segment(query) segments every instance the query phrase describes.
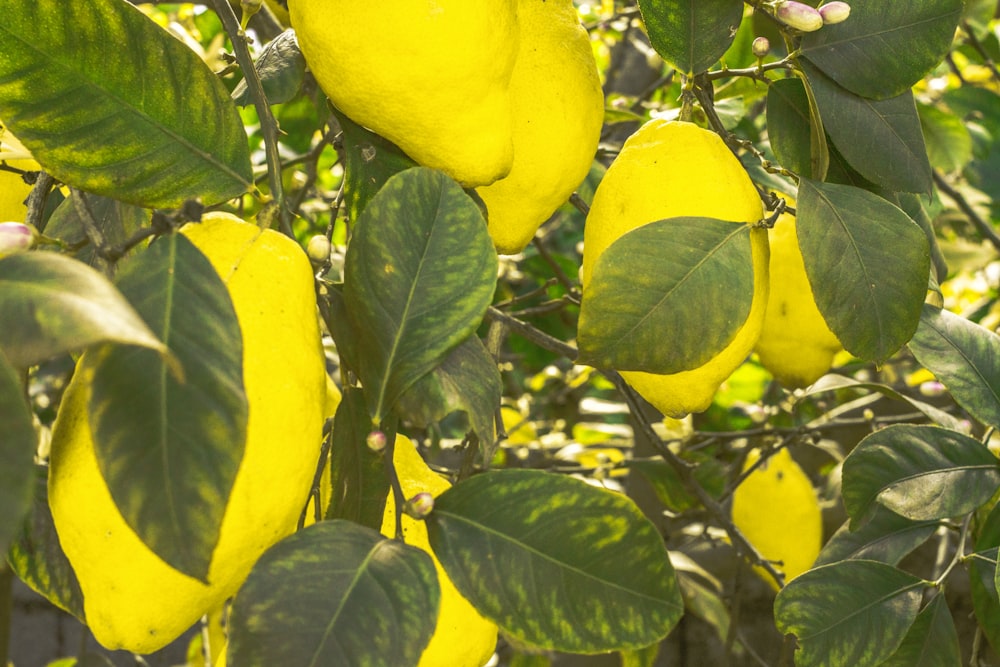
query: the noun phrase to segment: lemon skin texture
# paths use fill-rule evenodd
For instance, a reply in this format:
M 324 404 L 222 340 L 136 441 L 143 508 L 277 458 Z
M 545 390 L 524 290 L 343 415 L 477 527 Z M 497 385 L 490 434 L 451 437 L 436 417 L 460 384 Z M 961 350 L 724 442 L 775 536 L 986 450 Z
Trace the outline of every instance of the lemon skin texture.
M 818 556 L 822 545 L 822 514 L 815 492 L 808 477 L 791 456 L 787 448 L 778 451 L 764 464 L 751 472 L 735 490 L 732 499 L 732 521 L 762 556 L 770 561 L 780 561 L 774 567 L 784 574 L 786 583 L 811 567 Z M 760 460 L 760 451 L 755 449 L 748 454 L 743 471 L 748 470 Z M 777 584 L 762 568 L 754 569 L 777 590 Z
M 529 243 L 537 230 L 569 197 L 586 176 L 594 158 L 603 124 L 604 100 L 596 63 L 587 33 L 581 24 L 571 0 L 519 0 L 520 45 L 510 85 L 513 108 L 513 164 L 509 174 L 491 185 L 478 188 L 477 192 L 487 207 L 489 232 L 498 251 L 503 254 L 519 253 Z
M 404 515 L 401 520 L 405 543 L 424 550 L 431 555 L 437 571 L 441 594 L 437 627 L 419 662 L 417 667 L 482 667 L 494 653 L 497 639 L 497 626 L 483 617 L 456 589 L 430 548 L 425 524 Z M 450 487 L 449 483 L 429 468 L 409 439 L 399 434 L 395 441 L 393 461 L 405 498 L 410 498 L 418 493 L 428 492 L 436 496 Z M 389 538 L 395 535 L 395 504 L 391 491 L 388 495 L 381 532 Z
M 763 217 L 763 206 L 757 191 L 739 162 L 717 135 L 688 122 L 657 120 L 647 122 L 627 140 L 598 187 L 585 225 L 582 282 L 585 293 L 598 258 L 613 242 L 626 233 L 645 224 L 670 217 L 691 216 L 715 218 L 741 224 L 756 223 Z M 689 413 L 703 411 L 708 408 L 718 387 L 749 355 L 760 334 L 768 295 L 768 241 L 766 229 L 754 227 L 750 232 L 754 282 L 752 305 L 746 320 L 727 347 L 701 367 L 666 375 L 634 371 L 621 372 L 627 383 L 667 417 L 679 418 Z M 670 332 L 664 331 L 664 338 L 668 341 Z
M 27 209 L 24 203 L 32 188 L 23 180 L 20 175 L 3 169 L 0 173 L 0 222 L 24 222 L 27 215 Z M 12 159 L 4 161 L 7 166 L 26 171 L 37 171 L 42 167 L 32 159 Z M 4 125 L 0 121 L 0 151 L 10 150 L 10 144 L 3 139 L 11 137 L 6 131 Z
M 206 585 L 170 567 L 141 542 L 119 513 L 99 470 L 86 415 L 91 376 L 85 356 L 67 390 L 54 428 L 49 475 L 49 501 L 60 542 L 83 588 L 86 621 L 100 643 L 110 649 L 123 649 L 142 654 L 159 650 L 236 591 L 261 553 L 293 531 L 308 495 L 320 451 L 326 390 L 324 360 L 317 321 L 312 269 L 304 251 L 290 239 L 226 214 L 208 213 L 200 224 L 186 225 L 181 231 L 206 255 L 229 289 L 243 335 L 244 381 L 249 410 L 245 452 L 232 488 Z
M 315 78 L 334 104 L 356 122 L 391 140 L 419 164 L 443 171 L 467 188 L 491 183 L 509 172 L 513 161 L 512 118 L 509 87 L 518 45 L 517 0 L 474 2 L 467 0 L 380 0 L 291 0 L 288 5 L 300 47 Z
M 827 325 L 816 304 L 798 244 L 795 217 L 785 212 L 776 221 L 769 235 L 771 253 L 770 266 L 770 293 L 761 335 L 755 349 L 761 363 L 782 384 L 792 389 L 810 385 L 830 369 L 836 354 L 842 350 L 842 345 Z M 787 205 L 794 207 L 795 201 L 789 200 Z

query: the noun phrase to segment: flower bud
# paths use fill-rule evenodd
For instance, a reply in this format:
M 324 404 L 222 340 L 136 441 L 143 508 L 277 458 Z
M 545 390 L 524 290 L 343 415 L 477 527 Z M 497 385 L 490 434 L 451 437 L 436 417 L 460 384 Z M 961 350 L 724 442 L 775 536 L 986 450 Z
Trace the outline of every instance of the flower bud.
M 818 10 L 823 19 L 823 23 L 828 25 L 839 23 L 847 19 L 850 14 L 851 9 L 849 5 L 845 2 L 836 1 L 827 3 L 818 8 Z
M 824 24 L 823 17 L 817 9 L 793 0 L 787 0 L 777 5 L 775 16 L 782 22 L 791 27 L 804 32 L 812 32 L 821 28 Z
M 434 498 L 432 494 L 428 492 L 421 492 L 409 499 L 404 505 L 403 510 L 406 515 L 418 520 L 422 520 L 430 514 L 434 506 Z
M 329 239 L 324 235 L 315 235 L 309 239 L 307 246 L 307 254 L 311 262 L 315 265 L 319 266 L 325 263 L 329 259 L 331 252 L 331 244 Z
M 33 227 L 23 223 L 17 222 L 2 222 L 0 225 L 0 258 L 30 249 L 34 244 L 37 237 L 37 232 Z
M 384 433 L 380 431 L 374 431 L 369 433 L 366 439 L 366 443 L 369 448 L 370 449 L 375 452 L 381 452 L 386 447 L 386 437 Z
M 755 57 L 762 58 L 766 56 L 770 49 L 770 44 L 768 38 L 762 36 L 755 38 L 752 44 L 752 52 Z

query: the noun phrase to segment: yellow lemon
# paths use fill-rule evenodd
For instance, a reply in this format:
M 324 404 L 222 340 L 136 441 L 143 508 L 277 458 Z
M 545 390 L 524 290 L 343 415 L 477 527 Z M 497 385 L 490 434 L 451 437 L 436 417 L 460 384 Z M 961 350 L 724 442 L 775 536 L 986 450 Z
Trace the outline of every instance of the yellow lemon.
M 604 100 L 596 64 L 588 34 L 581 25 L 572 0 L 519 0 L 520 45 L 510 85 L 513 108 L 514 159 L 509 175 L 491 185 L 478 188 L 477 192 L 487 206 L 489 232 L 498 251 L 507 254 L 519 253 L 531 240 L 537 230 L 568 198 L 587 175 L 597 148 L 603 120 Z
M 303 249 L 286 237 L 226 214 L 206 214 L 202 223 L 185 226 L 182 231 L 208 258 L 229 289 L 243 335 L 244 382 L 248 400 L 249 416 L 245 453 L 236 476 L 209 571 L 207 585 L 173 569 L 152 552 L 127 525 L 115 505 L 98 466 L 87 416 L 90 375 L 87 362 L 81 364 L 66 393 L 53 432 L 49 482 L 49 501 L 60 542 L 81 584 L 87 622 L 99 642 L 109 648 L 148 654 L 164 646 L 236 591 L 259 556 L 270 546 L 293 531 L 309 491 L 319 454 L 326 392 L 324 360 L 317 321 L 312 269 Z
M 613 242 L 626 233 L 645 224 L 670 217 L 691 216 L 715 218 L 740 224 L 755 223 L 762 218 L 763 208 L 758 192 L 737 159 L 716 134 L 688 122 L 653 120 L 645 124 L 627 140 L 597 189 L 585 226 L 582 278 L 584 291 L 598 258 Z M 749 355 L 760 333 L 767 301 L 768 283 L 768 242 L 766 229 L 754 228 L 750 231 L 754 280 L 753 302 L 748 317 L 728 346 L 703 366 L 690 370 L 664 375 L 633 371 L 621 373 L 625 380 L 641 395 L 666 416 L 677 417 L 707 409 L 718 387 Z M 665 344 L 669 344 L 669 332 L 664 332 Z
M 815 302 L 798 244 L 795 216 L 784 212 L 776 221 L 770 233 L 770 293 L 760 338 L 755 348 L 761 363 L 784 385 L 793 388 L 804 387 L 813 383 L 831 368 L 835 356 L 842 348 L 841 343 L 828 327 Z M 794 207 L 794 201 L 789 200 L 787 205 Z
M 497 627 L 484 617 L 459 593 L 430 549 L 425 523 L 403 515 L 402 525 L 405 542 L 430 553 L 437 571 L 441 593 L 438 621 L 435 631 L 419 662 L 418 667 L 482 667 L 494 653 L 497 636 Z M 423 460 L 411 441 L 400 434 L 395 441 L 393 461 L 405 498 L 410 498 L 418 493 L 427 492 L 436 496 L 450 487 L 449 483 L 430 469 Z M 395 533 L 395 505 L 391 491 L 387 501 L 381 532 L 391 538 Z
M 765 559 L 777 562 L 776 568 L 784 574 L 786 583 L 811 567 L 820 552 L 822 539 L 822 523 L 821 510 L 811 481 L 791 456 L 786 447 L 777 451 L 763 464 L 751 472 L 735 490 L 732 497 L 732 521 Z M 748 454 L 743 471 L 748 470 L 760 460 L 760 450 L 754 449 Z M 757 572 L 776 588 L 776 584 L 762 569 Z
M 32 186 L 28 185 L 19 174 L 5 170 L 0 170 L 0 222 L 22 222 L 26 219 L 27 209 L 24 203 L 30 192 Z M 0 158 L 7 166 L 26 171 L 40 170 L 39 164 L 32 159 L 24 158 L 7 159 L 4 154 L 19 155 L 28 153 L 6 129 L 0 121 Z
M 354 121 L 391 140 L 419 164 L 443 171 L 467 188 L 490 183 L 510 172 L 513 156 L 511 100 L 508 89 L 518 45 L 517 0 L 498 0 L 488 3 L 459 0 L 381 0 L 289 0 L 290 17 L 302 51 L 313 74 L 332 102 Z

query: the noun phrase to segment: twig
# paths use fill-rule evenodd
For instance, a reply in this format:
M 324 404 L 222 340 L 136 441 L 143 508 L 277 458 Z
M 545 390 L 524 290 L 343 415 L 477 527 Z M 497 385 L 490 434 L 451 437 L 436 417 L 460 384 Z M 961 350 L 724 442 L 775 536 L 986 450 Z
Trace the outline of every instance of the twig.
M 968 39 L 967 41 L 980 56 L 983 60 L 983 65 L 990 70 L 993 77 L 996 81 L 1000 81 L 1000 74 L 995 63 L 985 48 L 977 37 L 967 21 L 962 21 L 962 29 L 966 34 Z
M 519 319 L 505 313 L 492 306 L 487 309 L 485 316 L 488 320 L 502 322 L 512 331 L 546 350 L 573 360 L 577 358 L 578 352 L 576 348 L 546 333 Z
M 956 189 L 948 183 L 938 171 L 934 169 L 933 180 L 938 189 L 950 197 L 983 236 L 998 250 L 1000 250 L 1000 237 L 989 222 L 983 219 L 973 208 L 966 198 Z
M 46 172 L 40 171 L 26 201 L 27 209 L 27 213 L 26 222 L 32 225 L 42 233 L 44 233 L 44 227 L 43 216 L 48 196 L 56 180 Z

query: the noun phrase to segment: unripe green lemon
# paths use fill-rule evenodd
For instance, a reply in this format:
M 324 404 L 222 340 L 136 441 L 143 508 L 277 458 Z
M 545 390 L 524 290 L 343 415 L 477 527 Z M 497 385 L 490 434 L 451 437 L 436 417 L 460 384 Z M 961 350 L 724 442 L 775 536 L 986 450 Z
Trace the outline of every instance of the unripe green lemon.
M 289 0 L 290 17 L 302 51 L 313 74 L 333 103 L 354 121 L 391 140 L 419 164 L 441 170 L 466 187 L 489 184 L 510 172 L 513 158 L 511 98 L 508 90 L 518 45 L 517 0 L 497 0 L 488 3 L 465 0 L 379 0 Z
M 769 235 L 771 252 L 770 265 L 771 289 L 760 338 L 755 349 L 761 362 L 782 384 L 792 388 L 804 387 L 813 383 L 831 368 L 835 356 L 843 347 L 827 325 L 815 302 L 798 242 L 795 217 L 785 212 L 776 221 Z M 789 200 L 787 205 L 794 207 L 794 201 Z
M 588 34 L 581 25 L 572 0 L 519 0 L 520 45 L 510 85 L 514 124 L 513 132 L 514 156 L 509 176 L 476 190 L 488 209 L 488 230 L 499 253 L 519 253 L 531 240 L 537 230 L 573 192 L 586 176 L 594 158 L 603 122 L 604 100 L 596 64 Z
M 244 381 L 249 410 L 245 453 L 236 476 L 208 574 L 207 585 L 170 567 L 151 551 L 128 526 L 115 505 L 98 466 L 87 415 L 91 373 L 84 358 L 66 392 L 53 432 L 49 481 L 49 501 L 59 540 L 81 584 L 86 620 L 98 641 L 106 647 L 148 654 L 164 646 L 237 591 L 261 553 L 293 531 L 308 494 L 319 455 L 326 397 L 326 377 L 317 319 L 312 270 L 304 251 L 291 239 L 227 214 L 209 213 L 200 224 L 187 225 L 181 230 L 207 257 L 228 287 L 242 332 Z
M 647 223 L 673 217 L 690 216 L 714 218 L 740 224 L 754 224 L 762 218 L 763 208 L 759 194 L 738 160 L 716 134 L 687 122 L 654 119 L 648 122 L 627 140 L 598 187 L 585 225 L 582 279 L 584 292 L 599 256 L 622 235 Z M 695 369 L 664 375 L 633 371 L 622 372 L 623 378 L 641 395 L 666 416 L 677 417 L 707 409 L 718 387 L 749 355 L 760 334 L 768 293 L 768 242 L 766 229 L 754 227 L 750 232 L 754 281 L 753 298 L 748 317 L 727 347 L 705 364 Z M 670 332 L 664 331 L 664 344 L 669 346 Z

